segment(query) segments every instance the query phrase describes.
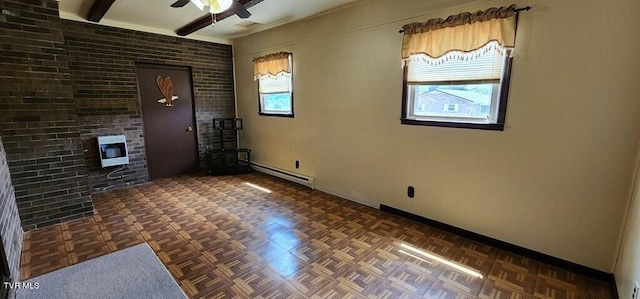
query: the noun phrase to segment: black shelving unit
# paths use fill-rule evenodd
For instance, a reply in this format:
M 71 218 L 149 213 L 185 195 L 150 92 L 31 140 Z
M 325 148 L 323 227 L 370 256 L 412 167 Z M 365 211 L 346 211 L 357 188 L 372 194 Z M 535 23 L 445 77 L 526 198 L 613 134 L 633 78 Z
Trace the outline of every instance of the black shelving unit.
M 243 120 L 240 118 L 217 118 L 213 120 L 213 140 L 212 149 L 206 152 L 208 171 L 209 175 L 225 175 L 246 173 L 250 172 L 250 156 L 251 150 L 246 148 L 239 148 L 237 141 L 237 131 L 243 129 Z

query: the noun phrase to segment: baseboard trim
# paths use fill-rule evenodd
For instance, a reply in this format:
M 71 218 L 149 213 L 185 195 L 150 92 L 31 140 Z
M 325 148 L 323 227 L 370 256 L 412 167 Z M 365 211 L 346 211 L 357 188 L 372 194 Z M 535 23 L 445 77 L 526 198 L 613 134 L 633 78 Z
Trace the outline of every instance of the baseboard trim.
M 604 282 L 611 283 L 613 278 L 612 274 L 568 261 L 516 245 L 502 241 L 447 224 L 404 211 L 399 209 L 382 204 L 380 204 L 380 210 L 422 223 L 479 242 L 529 258 L 539 261 L 576 273 Z M 613 288 L 616 288 L 614 283 Z
M 616 280 L 615 279 L 615 275 L 613 274 L 611 274 L 609 283 L 611 284 L 612 288 L 611 293 L 612 291 L 612 298 L 617 299 L 619 299 L 619 294 L 617 288 Z

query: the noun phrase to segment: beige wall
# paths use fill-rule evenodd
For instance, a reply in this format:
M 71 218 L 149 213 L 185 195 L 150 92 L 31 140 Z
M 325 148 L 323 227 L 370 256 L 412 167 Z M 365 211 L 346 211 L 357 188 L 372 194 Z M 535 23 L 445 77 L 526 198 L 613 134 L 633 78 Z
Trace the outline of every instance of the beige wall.
M 640 104 L 637 81 L 640 76 L 637 51 L 640 47 L 637 12 L 640 8 L 637 0 L 588 1 L 570 0 L 542 0 L 519 3 L 534 6 L 534 10 L 521 14 L 505 132 L 400 125 L 402 79 L 400 64 L 401 35 L 397 31 L 406 23 L 513 3 L 509 1 L 425 1 L 371 0 L 316 18 L 234 40 L 236 71 L 238 116 L 245 119 L 245 128 L 240 137 L 241 144 L 252 149 L 256 162 L 315 177 L 318 189 L 376 207 L 381 203 L 564 259 L 608 272 L 612 271 L 629 194 L 640 129 Z M 295 119 L 264 117 L 257 114 L 257 85 L 252 80 L 252 58 L 280 50 L 293 52 L 294 74 Z M 405 193 L 408 185 L 416 187 L 416 198 L 408 199 Z M 300 160 L 301 169 L 294 169 L 295 160 Z
M 639 162 L 635 182 L 635 189 L 631 200 L 629 206 L 622 242 L 620 248 L 619 254 L 614 273 L 616 278 L 617 285 L 620 298 L 631 298 L 631 294 L 634 286 L 634 282 L 640 281 L 640 172 L 640 164 Z

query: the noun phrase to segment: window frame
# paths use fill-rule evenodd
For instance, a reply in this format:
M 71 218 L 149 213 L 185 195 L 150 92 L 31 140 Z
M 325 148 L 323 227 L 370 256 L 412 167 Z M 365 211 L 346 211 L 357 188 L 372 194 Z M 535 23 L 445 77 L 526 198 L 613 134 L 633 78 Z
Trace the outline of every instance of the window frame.
M 291 109 L 290 113 L 282 113 L 263 111 L 263 105 L 262 94 L 272 94 L 274 93 L 260 93 L 260 79 L 257 80 L 258 88 L 258 114 L 261 116 L 284 117 L 287 118 L 294 118 L 294 82 L 293 78 L 294 74 L 293 69 L 293 54 L 289 52 L 289 62 L 291 70 L 289 79 L 290 81 L 290 92 L 289 92 L 291 104 Z
M 415 83 L 409 83 L 407 78 L 408 74 L 408 65 L 403 66 L 403 78 L 402 99 L 401 124 L 408 125 L 428 126 L 473 129 L 504 131 L 506 116 L 506 112 L 511 76 L 511 72 L 513 57 L 507 51 L 504 63 L 503 70 L 499 85 L 499 91 L 497 101 L 498 108 L 496 122 L 494 123 L 482 123 L 462 122 L 452 117 L 450 121 L 446 120 L 420 120 L 409 118 L 408 108 L 414 106 L 414 101 L 408 99 L 410 85 L 415 85 Z

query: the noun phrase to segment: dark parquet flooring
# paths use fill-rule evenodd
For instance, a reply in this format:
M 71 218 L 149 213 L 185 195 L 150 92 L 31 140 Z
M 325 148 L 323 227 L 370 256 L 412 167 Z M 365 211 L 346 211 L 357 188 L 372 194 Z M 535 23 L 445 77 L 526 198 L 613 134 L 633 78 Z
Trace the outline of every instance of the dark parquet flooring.
M 196 298 L 611 298 L 610 285 L 536 261 L 368 207 L 254 172 L 248 175 L 221 177 L 189 176 L 157 180 L 145 185 L 95 194 L 93 200 L 97 215 L 87 218 L 27 232 L 24 241 L 21 272 L 22 279 L 30 278 L 144 242 L 148 243 L 188 296 Z M 477 277 L 449 264 L 461 266 L 479 273 L 482 277 Z M 247 182 L 269 189 L 273 192 L 267 193 L 251 186 Z

